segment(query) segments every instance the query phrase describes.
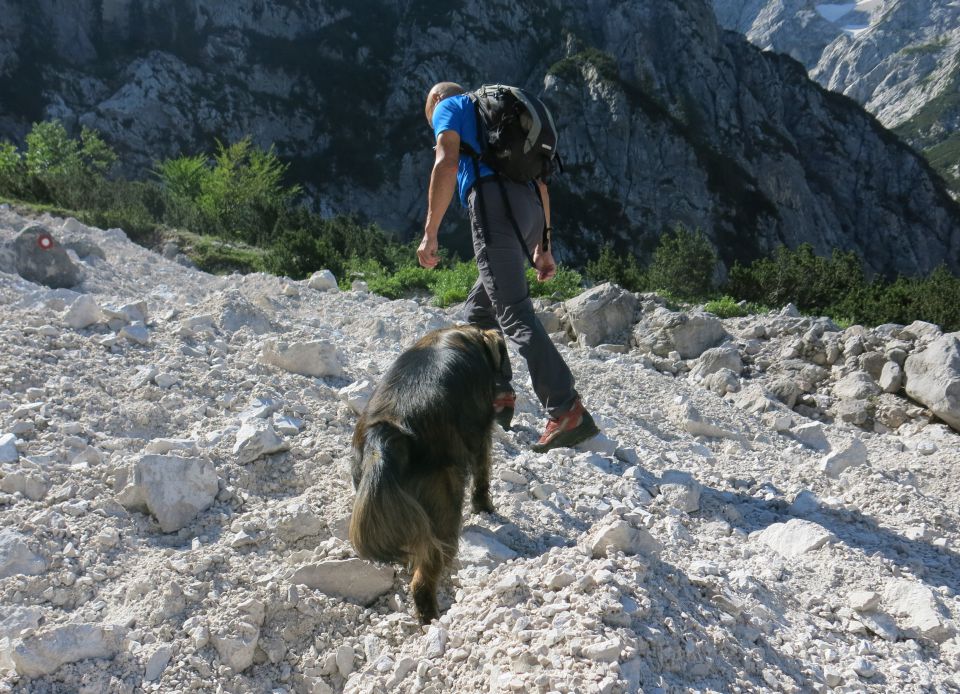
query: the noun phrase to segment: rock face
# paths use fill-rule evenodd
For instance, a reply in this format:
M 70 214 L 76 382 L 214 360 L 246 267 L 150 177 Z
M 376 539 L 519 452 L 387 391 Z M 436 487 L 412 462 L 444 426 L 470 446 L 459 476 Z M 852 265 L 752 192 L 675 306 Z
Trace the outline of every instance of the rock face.
M 163 532 L 175 532 L 192 521 L 196 514 L 209 507 L 218 491 L 217 475 L 211 463 L 202 459 L 160 455 L 145 455 L 134 464 L 122 484 L 118 499 L 123 506 L 132 510 L 147 511 L 155 516 Z
M 960 77 L 960 8 L 947 0 L 921 0 L 909 3 L 898 0 L 853 3 L 821 4 L 800 0 L 712 0 L 720 25 L 742 33 L 757 46 L 789 54 L 805 65 L 811 76 L 826 87 L 854 99 L 913 144 L 926 148 L 949 140 L 956 131 L 960 109 L 950 95 L 956 92 Z M 940 166 L 952 178 L 960 182 L 959 173 Z
M 34 224 L 24 228 L 13 242 L 16 272 L 25 279 L 53 288 L 69 288 L 78 285 L 83 277 L 81 269 L 72 261 L 66 251 L 56 240 L 50 230 L 43 226 Z
M 348 6 L 328 0 L 307 3 L 241 2 L 222 13 L 203 0 L 175 6 L 118 0 L 105 8 L 86 0 L 63 12 L 59 6 L 0 0 L 0 76 L 21 98 L 0 103 L 0 136 L 21 140 L 33 121 L 56 117 L 73 128 L 92 126 L 133 161 L 131 172 L 143 176 L 161 158 L 207 150 L 214 137 L 233 142 L 252 132 L 257 143 L 303 164 L 306 188 L 329 212 L 359 212 L 402 234 L 419 228 L 432 152 L 412 143 L 425 136 L 427 124 L 413 121 L 432 82 L 449 77 L 473 86 L 491 78 L 541 91 L 557 118 L 568 174 L 554 184 L 552 196 L 558 223 L 571 232 L 555 234 L 557 257 L 567 262 L 596 257 L 603 244 L 643 257 L 656 235 L 678 223 L 702 230 L 717 245 L 726 264 L 807 240 L 824 256 L 834 248 L 857 249 L 875 271 L 927 272 L 943 259 L 957 270 L 959 212 L 922 160 L 849 100 L 820 90 L 793 59 L 760 51 L 741 36 L 721 30 L 707 0 L 672 0 L 648 3 L 549 1 L 530 5 L 512 1 L 415 4 L 386 0 Z M 438 72 L 436 55 L 471 54 L 471 67 Z M 367 87 L 363 102 L 346 106 L 335 96 L 361 83 Z M 931 32 L 928 48 L 915 38 L 918 61 L 941 40 Z M 49 45 L 34 51 L 30 37 L 43 35 Z M 852 71 L 839 59 L 831 72 Z M 800 6 L 789 1 L 785 15 Z
M 905 361 L 906 391 L 909 396 L 929 407 L 934 413 L 954 429 L 960 431 L 960 333 L 950 333 L 935 340 L 923 351 L 909 355 Z
M 565 303 L 566 312 L 572 330 L 579 343 L 585 346 L 594 346 L 605 343 L 625 343 L 634 322 L 638 301 L 633 294 L 609 283 L 604 283 L 581 294 Z

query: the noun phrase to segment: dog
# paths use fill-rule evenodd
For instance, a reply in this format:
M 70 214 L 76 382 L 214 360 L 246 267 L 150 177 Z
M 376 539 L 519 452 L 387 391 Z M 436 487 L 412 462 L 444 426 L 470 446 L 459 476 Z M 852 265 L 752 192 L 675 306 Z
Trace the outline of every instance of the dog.
M 413 571 L 411 590 L 418 619 L 425 625 L 439 616 L 436 586 L 456 556 L 468 477 L 473 476 L 472 507 L 474 512 L 495 512 L 489 493 L 491 440 L 494 415 L 495 377 L 507 356 L 505 342 L 498 332 L 465 325 L 432 331 L 399 356 L 377 387 L 356 426 L 353 438 L 352 476 L 356 494 L 348 538 L 360 557 L 377 561 L 409 564 Z

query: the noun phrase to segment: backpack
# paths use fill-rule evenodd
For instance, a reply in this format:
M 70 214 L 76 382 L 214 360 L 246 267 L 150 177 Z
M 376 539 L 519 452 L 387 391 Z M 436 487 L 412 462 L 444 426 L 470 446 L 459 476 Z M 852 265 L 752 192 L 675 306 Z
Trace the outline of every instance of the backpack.
M 476 109 L 479 139 L 482 151 L 478 153 L 468 152 L 472 156 L 477 157 L 500 175 L 512 181 L 523 183 L 536 179 L 547 180 L 557 165 L 562 172 L 562 167 L 557 152 L 558 134 L 552 116 L 547 108 L 539 98 L 519 88 L 499 85 L 485 85 L 468 94 Z

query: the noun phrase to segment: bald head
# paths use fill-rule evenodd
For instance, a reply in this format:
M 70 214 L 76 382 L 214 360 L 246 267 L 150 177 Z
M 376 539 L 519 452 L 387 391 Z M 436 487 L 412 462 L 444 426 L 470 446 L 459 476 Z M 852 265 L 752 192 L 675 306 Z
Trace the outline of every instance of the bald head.
M 452 82 L 441 82 L 434 85 L 428 93 L 426 100 L 425 113 L 428 123 L 432 124 L 433 113 L 437 103 L 448 97 L 465 93 L 465 89 L 459 84 Z

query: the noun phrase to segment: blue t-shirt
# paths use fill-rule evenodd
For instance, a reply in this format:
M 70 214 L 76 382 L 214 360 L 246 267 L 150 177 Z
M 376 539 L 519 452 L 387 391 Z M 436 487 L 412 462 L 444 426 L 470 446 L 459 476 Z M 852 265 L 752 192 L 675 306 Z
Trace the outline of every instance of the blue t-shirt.
M 458 133 L 462 143 L 470 146 L 475 152 L 481 152 L 478 137 L 475 107 L 467 94 L 463 94 L 446 98 L 439 102 L 435 108 L 432 120 L 435 135 L 438 139 L 441 133 L 452 130 Z M 474 163 L 469 156 L 461 154 L 458 167 L 458 188 L 461 205 L 467 208 L 467 195 L 476 178 Z M 480 163 L 480 176 L 493 175 L 493 170 L 484 163 Z

